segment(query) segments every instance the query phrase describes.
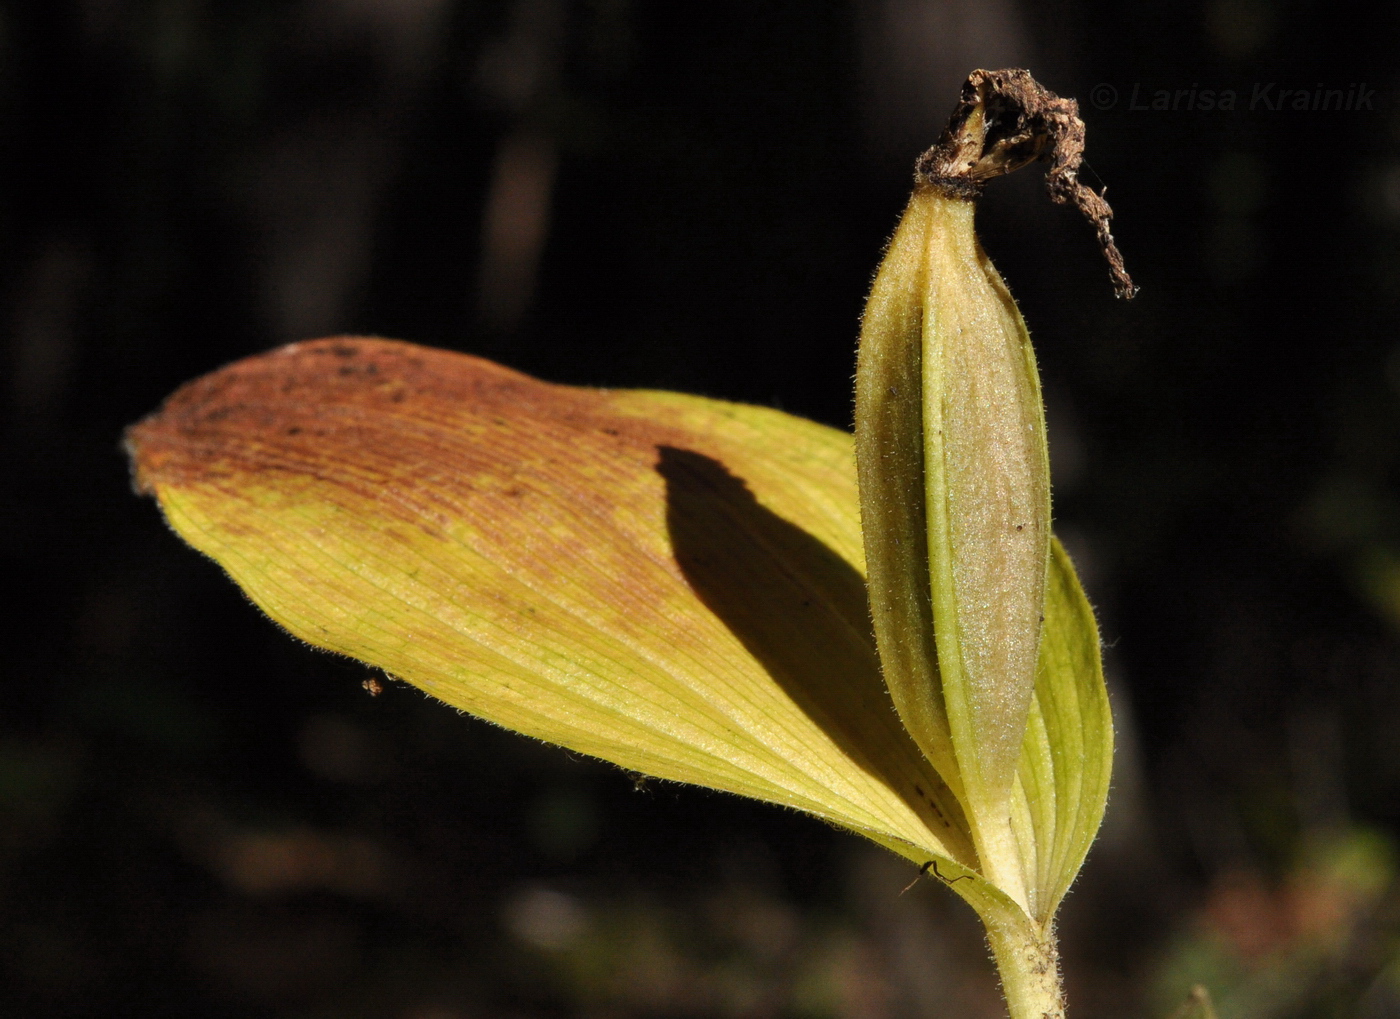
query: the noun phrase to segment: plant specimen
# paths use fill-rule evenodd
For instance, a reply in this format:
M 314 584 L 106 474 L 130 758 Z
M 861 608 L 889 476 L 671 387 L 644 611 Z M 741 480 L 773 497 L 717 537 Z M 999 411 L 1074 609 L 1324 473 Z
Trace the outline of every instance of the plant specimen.
M 985 923 L 1013 1019 L 1064 1015 L 1052 921 L 1101 822 L 1111 770 L 1112 730 L 1094 617 L 1067 556 L 1052 536 L 1047 446 L 1035 359 L 1019 311 L 973 233 L 974 204 L 985 179 L 1043 160 L 1052 199 L 1077 205 L 1095 226 L 1121 295 L 1134 292 L 1108 230 L 1109 206 L 1076 179 L 1084 139 L 1075 104 L 1045 91 L 1024 71 L 973 72 L 942 140 L 918 161 L 915 190 L 873 285 L 861 332 L 854 436 L 768 409 L 664 392 L 586 389 L 547 384 L 477 358 L 378 339 L 344 337 L 291 345 L 229 366 L 183 387 L 128 435 L 138 488 L 156 496 L 172 528 L 222 566 L 268 615 L 306 642 L 363 660 L 471 714 L 647 775 L 720 789 L 802 810 L 859 833 L 903 856 L 969 902 Z

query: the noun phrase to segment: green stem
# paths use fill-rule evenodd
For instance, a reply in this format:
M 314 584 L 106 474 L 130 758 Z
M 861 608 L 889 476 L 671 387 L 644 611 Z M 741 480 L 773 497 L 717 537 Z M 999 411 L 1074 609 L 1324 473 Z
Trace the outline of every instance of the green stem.
M 1054 936 L 1048 925 L 1044 928 L 1028 921 L 1023 924 L 987 924 L 989 943 L 1000 974 L 1011 1019 L 1064 1019 L 1065 1008 L 1060 976 L 1058 950 Z

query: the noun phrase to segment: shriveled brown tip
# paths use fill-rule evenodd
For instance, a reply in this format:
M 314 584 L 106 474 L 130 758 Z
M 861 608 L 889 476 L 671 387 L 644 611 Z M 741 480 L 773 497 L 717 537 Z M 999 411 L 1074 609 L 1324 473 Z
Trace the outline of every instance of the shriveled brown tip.
M 961 97 L 939 142 L 917 159 L 915 181 L 957 197 L 976 198 L 985 181 L 1039 160 L 1049 163 L 1046 181 L 1049 198 L 1058 204 L 1073 204 L 1093 224 L 1119 298 L 1131 299 L 1137 292 L 1109 229 L 1112 212 L 1101 191 L 1097 193 L 1077 179 L 1085 144 L 1085 128 L 1074 99 L 1062 98 L 1042 87 L 1026 69 L 1015 68 L 992 71 L 974 70 L 963 86 Z

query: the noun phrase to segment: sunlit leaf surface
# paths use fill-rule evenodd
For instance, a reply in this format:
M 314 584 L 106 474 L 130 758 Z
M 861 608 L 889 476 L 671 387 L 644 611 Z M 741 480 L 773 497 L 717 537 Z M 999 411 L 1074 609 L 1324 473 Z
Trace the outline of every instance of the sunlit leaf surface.
M 668 393 L 585 389 L 547 384 L 477 358 L 378 339 L 342 338 L 294 345 L 235 364 L 185 386 L 129 435 L 138 486 L 156 496 L 174 530 L 217 561 L 266 613 L 301 639 L 373 664 L 474 715 L 634 770 L 788 805 L 862 832 L 916 861 L 938 856 L 976 867 L 958 806 L 900 724 L 881 681 L 867 610 L 851 437 L 772 410 Z

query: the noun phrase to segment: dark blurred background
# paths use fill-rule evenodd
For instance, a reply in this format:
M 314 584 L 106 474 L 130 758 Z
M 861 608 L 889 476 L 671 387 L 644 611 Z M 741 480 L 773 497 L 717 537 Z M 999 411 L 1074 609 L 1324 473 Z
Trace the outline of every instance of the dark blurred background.
M 1089 129 L 1087 181 L 1111 184 L 1117 236 L 1143 294 L 1117 303 L 1086 224 L 1044 199 L 1035 169 L 994 184 L 981 206 L 981 231 L 1036 336 L 1049 401 L 1058 519 L 1104 625 L 1121 748 L 1108 822 L 1061 920 L 1073 1016 L 1164 1017 L 1197 979 L 1217 990 L 1225 1017 L 1400 1016 L 1400 344 L 1400 12 L 1316 0 L 1149 2 L 1104 9 L 1070 0 L 871 0 L 688 5 L 622 0 L 10 0 L 0 4 L 0 290 L 4 478 L 0 547 L 10 594 L 0 714 L 0 1013 L 7 1017 L 960 1016 L 997 1016 L 1001 1007 L 971 913 L 931 881 L 900 897 L 911 869 L 850 835 L 769 807 L 632 777 L 461 716 L 395 683 L 371 698 L 365 668 L 308 650 L 282 635 L 130 492 L 119 435 L 183 380 L 282 342 L 339 332 L 376 333 L 483 354 L 554 381 L 677 389 L 770 405 L 846 427 L 858 320 L 866 285 L 906 195 L 913 157 L 934 140 L 968 70 L 1019 64 L 1081 104 Z

